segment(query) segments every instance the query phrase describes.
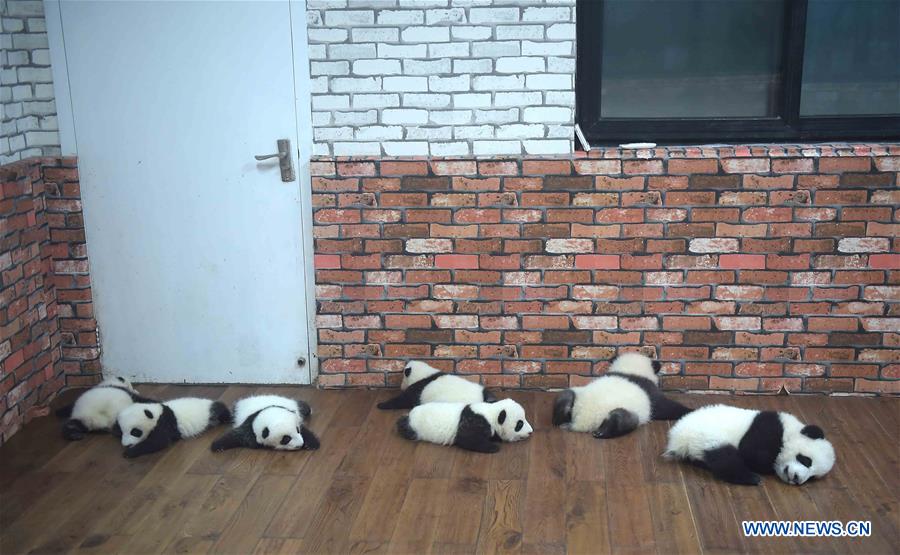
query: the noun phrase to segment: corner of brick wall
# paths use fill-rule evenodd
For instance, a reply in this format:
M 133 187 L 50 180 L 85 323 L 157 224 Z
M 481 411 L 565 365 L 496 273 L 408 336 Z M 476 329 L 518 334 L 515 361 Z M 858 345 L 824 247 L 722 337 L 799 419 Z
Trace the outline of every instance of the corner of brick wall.
M 77 168 L 75 158 L 33 158 L 0 167 L 0 217 L 0 370 L 0 443 L 4 442 L 32 417 L 34 408 L 46 405 L 65 386 L 88 385 L 96 382 L 100 372 L 97 328 L 93 313 Z
M 320 387 L 394 385 L 406 360 L 416 357 L 489 386 L 551 388 L 581 384 L 604 371 L 616 353 L 640 349 L 662 360 L 666 389 L 770 392 L 774 391 L 875 394 L 900 394 L 900 205 L 898 145 L 776 145 L 720 148 L 599 149 L 573 158 L 458 160 L 320 158 L 312 162 Z

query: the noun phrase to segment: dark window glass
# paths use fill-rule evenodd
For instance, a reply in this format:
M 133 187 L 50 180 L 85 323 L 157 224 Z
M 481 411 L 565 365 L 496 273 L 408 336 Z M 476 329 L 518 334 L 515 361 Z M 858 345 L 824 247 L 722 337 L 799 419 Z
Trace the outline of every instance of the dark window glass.
M 900 114 L 900 18 L 900 3 L 895 0 L 808 0 L 800 111 L 801 116 L 816 116 Z
M 602 44 L 600 118 L 703 118 L 762 117 L 779 115 L 780 109 L 785 0 L 606 0 L 603 5 L 602 24 Z
M 578 0 L 576 97 L 578 125 L 592 144 L 616 144 L 635 141 L 660 143 L 773 141 L 892 140 L 900 137 L 900 0 Z

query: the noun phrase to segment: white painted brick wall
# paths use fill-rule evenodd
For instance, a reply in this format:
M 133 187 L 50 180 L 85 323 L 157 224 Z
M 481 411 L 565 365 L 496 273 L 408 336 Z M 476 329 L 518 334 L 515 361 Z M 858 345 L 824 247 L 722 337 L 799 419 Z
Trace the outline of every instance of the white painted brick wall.
M 315 153 L 319 155 L 414 156 L 482 156 L 532 154 L 566 154 L 572 152 L 574 130 L 575 0 L 307 0 L 313 98 Z
M 0 166 L 33 156 L 51 156 L 60 154 L 58 128 L 42 0 L 0 0 L 0 96 Z

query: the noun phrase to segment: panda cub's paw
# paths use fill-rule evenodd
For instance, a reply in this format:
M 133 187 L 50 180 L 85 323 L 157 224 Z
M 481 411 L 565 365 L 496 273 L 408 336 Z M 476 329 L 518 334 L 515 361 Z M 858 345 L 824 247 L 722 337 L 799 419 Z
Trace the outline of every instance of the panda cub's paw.
M 298 409 L 300 413 L 303 418 L 307 418 L 311 416 L 312 411 L 310 405 L 304 401 L 297 399 Z

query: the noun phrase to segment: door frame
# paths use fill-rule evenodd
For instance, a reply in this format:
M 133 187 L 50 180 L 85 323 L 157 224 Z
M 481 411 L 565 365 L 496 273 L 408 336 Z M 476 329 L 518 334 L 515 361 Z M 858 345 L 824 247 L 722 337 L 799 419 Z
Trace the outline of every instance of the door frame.
M 301 253 L 303 260 L 307 322 L 309 385 L 316 385 L 319 372 L 319 364 L 316 319 L 316 292 L 314 260 L 313 221 L 310 164 L 313 148 L 313 133 L 311 113 L 311 83 L 306 14 L 306 0 L 286 0 L 289 5 L 293 67 L 295 110 L 298 143 L 293 153 L 296 157 L 297 175 L 297 184 L 300 188 Z M 62 156 L 77 156 L 77 139 L 70 90 L 64 30 L 62 24 L 60 3 L 66 0 L 43 0 L 51 60 L 51 66 Z M 101 335 L 101 365 L 103 359 L 102 330 Z M 87 237 L 88 251 L 91 243 Z

